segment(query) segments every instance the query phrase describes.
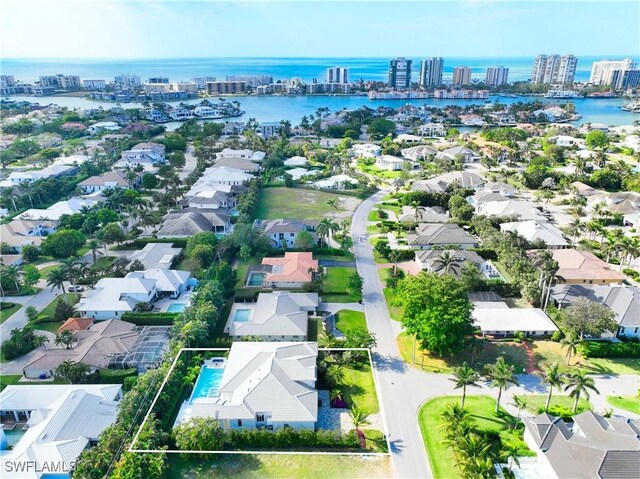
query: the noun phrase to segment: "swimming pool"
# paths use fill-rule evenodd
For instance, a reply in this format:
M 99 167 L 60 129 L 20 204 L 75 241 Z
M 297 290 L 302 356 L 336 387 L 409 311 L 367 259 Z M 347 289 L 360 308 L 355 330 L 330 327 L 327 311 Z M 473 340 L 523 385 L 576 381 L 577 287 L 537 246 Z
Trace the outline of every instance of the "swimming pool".
M 265 278 L 265 274 L 264 273 L 256 272 L 252 272 L 254 273 L 249 273 L 248 281 L 247 282 L 247 286 L 262 286 Z
M 185 303 L 171 303 L 167 309 L 166 308 L 166 312 L 183 312 L 187 306 L 187 304 Z
M 21 425 L 9 430 L 5 429 L 4 432 L 8 447 L 11 447 L 18 443 L 22 437 L 27 431 L 23 429 Z
M 190 401 L 191 402 L 196 399 L 203 398 L 213 398 L 217 397 L 222 378 L 224 371 L 224 367 L 212 367 L 204 364 L 194 386 Z
M 234 322 L 246 322 L 250 321 L 251 311 L 250 309 L 237 309 L 234 316 Z

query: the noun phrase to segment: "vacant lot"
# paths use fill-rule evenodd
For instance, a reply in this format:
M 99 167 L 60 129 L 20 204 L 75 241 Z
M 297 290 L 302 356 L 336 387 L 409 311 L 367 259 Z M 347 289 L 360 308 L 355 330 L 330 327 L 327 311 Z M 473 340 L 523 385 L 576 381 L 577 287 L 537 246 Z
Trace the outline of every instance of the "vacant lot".
M 319 220 L 331 216 L 335 218 L 350 218 L 361 201 L 354 197 L 318 191 L 304 189 L 282 188 L 277 188 L 265 188 L 260 192 L 256 213 L 257 219 L 275 219 L 279 218 L 315 220 Z M 336 209 L 328 204 L 328 200 L 335 200 Z
M 369 364 L 359 369 L 348 366 L 341 366 L 344 376 L 340 388 L 344 395 L 344 398 L 349 405 L 356 405 L 366 411 L 367 413 L 374 414 L 379 412 L 379 408 L 373 375 Z
M 354 294 L 348 291 L 348 284 L 350 276 L 356 272 L 356 269 L 352 267 L 328 267 L 326 275 L 323 280 L 322 291 L 321 297 L 324 302 L 337 302 L 342 303 L 357 302 L 362 298 L 359 293 Z

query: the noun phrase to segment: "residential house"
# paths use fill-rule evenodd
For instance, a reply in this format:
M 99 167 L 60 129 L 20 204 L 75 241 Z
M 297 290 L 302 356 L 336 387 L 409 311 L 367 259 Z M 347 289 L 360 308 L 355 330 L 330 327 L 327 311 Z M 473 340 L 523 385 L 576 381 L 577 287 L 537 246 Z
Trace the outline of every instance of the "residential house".
M 410 144 L 414 143 L 420 143 L 425 140 L 424 139 L 423 137 L 415 135 L 404 133 L 403 133 L 399 135 L 393 140 L 395 143 L 406 143 Z
M 85 207 L 91 207 L 105 200 L 105 198 L 98 192 L 91 195 L 79 197 L 73 197 L 64 201 L 60 201 L 45 209 L 29 209 L 17 216 L 17 218 L 27 220 L 48 220 L 56 223 L 62 215 L 70 215 L 80 212 Z
M 258 338 L 262 341 L 275 341 L 279 342 L 292 341 L 305 341 L 307 337 L 309 315 L 315 313 L 319 303 L 318 293 L 293 293 L 286 291 L 277 291 L 269 293 L 259 293 L 256 303 L 235 303 L 232 308 L 224 331 L 234 340 L 241 340 L 245 337 Z
M 121 128 L 116 122 L 110 121 L 106 121 L 102 122 L 98 122 L 90 126 L 86 129 L 92 134 L 97 134 L 105 132 L 112 132 L 120 130 Z
M 449 221 L 449 217 L 444 208 L 438 207 L 422 207 L 402 206 L 402 212 L 398 217 L 398 221 L 405 223 L 446 223 Z
M 598 190 L 590 186 L 578 181 L 576 181 L 571 183 L 571 185 L 575 190 L 579 196 L 585 197 L 589 197 L 594 196 L 599 194 Z
M 289 158 L 284 161 L 284 166 L 289 167 L 303 167 L 307 165 L 308 164 L 308 160 L 303 156 L 294 156 L 290 158 Z
M 602 337 L 607 338 L 612 336 L 623 337 L 640 338 L 640 289 L 635 286 L 620 285 L 582 284 L 560 284 L 553 287 L 551 294 L 558 308 L 569 307 L 577 298 L 585 298 L 605 305 L 615 312 L 615 319 L 619 326 L 618 330 L 610 334 L 604 333 Z
M 104 430 L 116 421 L 118 404 L 122 396 L 122 385 L 72 385 L 26 384 L 24 385 L 9 385 L 0 394 L 0 409 L 3 417 L 13 417 L 16 423 L 26 421 L 26 425 L 22 431 L 18 431 L 19 425 L 15 428 L 19 438 L 10 450 L 1 451 L 0 459 L 0 476 L 17 479 L 44 479 L 54 477 L 61 479 L 69 479 L 82 452 L 96 443 Z M 0 442 L 6 445 L 5 430 L 0 428 Z M 51 470 L 55 470 L 55 474 L 47 474 Z
M 250 149 L 238 149 L 224 148 L 222 151 L 216 154 L 216 159 L 235 158 L 241 158 L 249 160 L 255 162 L 259 163 L 265 158 L 266 154 L 265 152 L 249 150 Z
M 415 252 L 415 261 L 420 269 L 431 273 L 436 272 L 443 274 L 445 271 L 440 266 L 438 262 L 445 251 L 430 249 Z M 446 251 L 457 260 L 457 265 L 448 272 L 456 277 L 460 276 L 463 264 L 468 263 L 474 265 L 482 270 L 485 260 L 474 251 L 464 250 L 451 250 Z
M 183 208 L 202 209 L 209 209 L 232 208 L 236 206 L 236 198 L 223 191 L 215 189 L 210 190 L 202 190 L 195 193 L 187 193 L 184 200 L 180 201 Z
M 315 187 L 321 189 L 335 189 L 342 190 L 351 188 L 355 188 L 358 184 L 358 180 L 355 179 L 347 175 L 341 174 L 339 175 L 335 175 L 325 179 L 319 180 L 314 183 Z
M 541 308 L 509 308 L 505 302 L 503 305 L 498 306 L 493 303 L 479 302 L 474 304 L 474 309 L 472 313 L 475 327 L 481 330 L 483 336 L 501 336 L 503 337 L 512 336 L 517 332 L 521 332 L 528 336 L 549 336 L 559 329 Z
M 262 122 L 256 129 L 256 133 L 257 133 L 266 139 L 279 135 L 282 125 L 278 122 Z
M 56 330 L 56 334 L 59 334 L 64 331 L 68 331 L 72 333 L 76 333 L 75 332 L 89 329 L 94 323 L 94 319 L 90 318 L 69 318 Z
M 155 286 L 157 297 L 168 297 L 172 299 L 178 298 L 181 294 L 190 289 L 197 284 L 197 280 L 191 277 L 191 272 L 187 271 L 167 269 L 150 269 L 142 271 L 134 271 L 127 274 L 124 279 L 138 278 L 136 279 L 155 281 Z
M 130 184 L 125 171 L 123 170 L 114 170 L 98 176 L 92 176 L 83 181 L 78 184 L 84 194 L 93 193 L 106 190 L 107 189 L 119 188 L 128 189 L 140 185 L 141 179 L 139 175 L 136 176 L 135 180 Z
M 542 214 L 536 204 L 529 201 L 524 201 L 517 200 L 505 199 L 497 201 L 487 201 L 476 205 L 476 214 L 488 216 L 513 216 L 522 221 L 528 221 L 547 222 L 548 218 Z
M 295 247 L 296 238 L 299 233 L 304 231 L 309 233 L 315 238 L 317 238 L 315 231 L 319 221 L 304 221 L 288 219 L 277 219 L 275 220 L 255 220 L 254 226 L 262 229 L 264 233 L 271 241 L 274 248 L 283 249 Z
M 16 218 L 7 223 L 0 224 L 0 234 L 1 242 L 20 253 L 23 247 L 27 245 L 39 246 L 47 235 L 56 231 L 57 227 L 57 221 L 43 220 L 33 220 Z
M 217 167 L 226 167 L 240 170 L 246 173 L 253 173 L 258 171 L 262 168 L 260 165 L 250 160 L 242 158 L 230 158 L 229 157 L 216 160 L 215 165 Z
M 597 479 L 632 479 L 637 477 L 640 469 L 640 422 L 620 416 L 606 417 L 592 411 L 586 411 L 574 416 L 571 422 L 543 413 L 533 417 L 522 417 L 525 427 L 524 440 L 530 450 L 536 454 L 535 461 L 524 475 L 519 475 L 516 469 L 516 477 L 532 476 L 560 479 L 588 478 Z
M 182 253 L 182 248 L 173 247 L 173 243 L 147 243 L 143 249 L 135 251 L 128 258 L 130 262 L 129 266 L 135 261 L 139 261 L 143 265 L 145 269 L 171 269 L 171 268 Z
M 417 191 L 422 191 L 434 193 L 445 193 L 451 188 L 455 186 L 467 189 L 477 189 L 484 186 L 485 180 L 478 174 L 465 171 L 454 171 L 439 175 L 433 178 L 426 180 L 418 180 L 413 182 L 412 186 L 412 190 Z
M 124 313 L 135 311 L 137 305 L 142 302 L 153 303 L 157 297 L 157 280 L 138 277 L 126 277 L 124 278 L 103 278 L 99 280 L 94 288 L 88 291 L 87 295 L 81 299 L 76 308 L 82 316 L 99 320 L 120 319 Z
M 260 270 L 264 272 L 264 277 L 263 286 L 273 288 L 300 288 L 309 283 L 314 279 L 314 275 L 319 271 L 318 266 L 318 261 L 313 259 L 313 253 L 309 252 L 286 252 L 284 257 L 271 257 L 263 258 Z
M 545 222 L 543 223 L 533 220 L 527 221 L 503 223 L 499 225 L 502 232 L 512 231 L 515 232 L 530 243 L 542 242 L 549 249 L 565 248 L 569 246 L 569 242 L 565 238 L 562 232 L 556 226 Z
M 251 180 L 254 176 L 239 169 L 226 166 L 213 166 L 205 170 L 199 181 L 210 185 L 240 185 L 247 181 Z
M 435 158 L 439 160 L 454 161 L 461 158 L 464 163 L 469 163 L 479 161 L 481 157 L 480 153 L 463 146 L 454 146 L 456 147 L 449 148 L 443 151 L 437 153 Z
M 382 155 L 377 157 L 375 163 L 377 167 L 384 170 L 393 171 L 398 171 L 404 169 L 405 164 L 409 163 L 405 159 L 389 155 Z
M 318 172 L 318 170 L 310 170 L 303 168 L 293 168 L 286 171 L 285 174 L 287 174 L 291 176 L 293 180 L 300 180 L 302 177 L 307 176 L 316 176 Z
M 555 142 L 556 145 L 562 147 L 569 148 L 586 149 L 586 141 L 583 139 L 570 136 L 566 135 L 560 135 L 558 136 L 552 137 L 549 139 L 551 142 Z
M 590 252 L 573 249 L 557 249 L 552 251 L 553 258 L 558 264 L 558 269 L 556 275 L 560 283 L 571 284 L 605 284 L 620 283 L 626 279 L 626 276 L 610 268 L 606 263 Z
M 139 143 L 129 150 L 122 152 L 121 159 L 114 164 L 115 168 L 135 167 L 140 164 L 146 171 L 155 171 L 156 165 L 162 164 L 166 161 L 165 150 L 165 146 L 157 143 Z
M 443 248 L 451 248 L 468 249 L 476 247 L 479 243 L 477 239 L 469 234 L 462 228 L 456 224 L 450 223 L 439 224 L 423 223 L 417 226 L 414 234 L 407 234 L 407 243 L 413 250 L 425 250 Z
M 223 429 L 249 429 L 264 428 L 270 430 L 277 430 L 289 427 L 298 430 L 314 430 L 318 416 L 318 394 L 315 388 L 317 377 L 316 365 L 318 349 L 317 343 L 311 342 L 236 342 L 232 344 L 228 357 L 223 364 L 224 370 L 217 394 L 213 397 L 192 397 L 182 405 L 176 420 L 176 426 L 194 417 L 215 418 Z M 205 363 L 204 367 L 211 367 L 214 365 Z
M 401 150 L 402 157 L 412 161 L 426 161 L 435 156 L 438 150 L 430 146 L 426 145 L 420 145 L 416 146 L 405 148 Z
M 381 146 L 369 143 L 362 144 L 354 144 L 351 149 L 353 155 L 357 158 L 374 158 L 381 155 L 382 150 Z
M 229 233 L 232 228 L 230 220 L 230 216 L 227 211 L 223 209 L 195 208 L 190 207 L 185 209 L 165 215 L 162 225 L 156 234 L 157 238 L 188 238 L 200 232 L 213 232 L 217 234 L 222 235 Z
M 419 126 L 417 131 L 419 135 L 427 137 L 444 137 L 446 134 L 446 130 L 444 125 L 440 123 L 426 123 Z
M 20 185 L 26 183 L 32 183 L 38 180 L 52 178 L 57 178 L 65 176 L 71 176 L 75 174 L 79 171 L 79 166 L 71 164 L 66 164 L 54 163 L 38 170 L 16 171 L 10 173 L 6 179 L 14 185 Z

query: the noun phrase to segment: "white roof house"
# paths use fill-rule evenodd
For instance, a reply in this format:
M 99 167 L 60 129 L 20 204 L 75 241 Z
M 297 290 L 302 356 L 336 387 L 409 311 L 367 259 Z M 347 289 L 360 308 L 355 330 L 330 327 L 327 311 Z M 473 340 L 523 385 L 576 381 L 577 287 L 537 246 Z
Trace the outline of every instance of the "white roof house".
M 243 182 L 251 180 L 254 176 L 239 169 L 233 168 L 226 166 L 214 166 L 205 170 L 202 176 L 199 180 L 199 182 L 214 185 L 218 184 L 235 185 L 243 184 Z
M 496 307 L 494 308 L 476 308 L 472 313 L 474 321 L 474 326 L 481 330 L 483 335 L 492 335 L 511 336 L 517 331 L 523 332 L 527 335 L 538 336 L 545 336 L 553 334 L 558 329 L 554 322 L 539 308 L 518 308 Z
M 430 179 L 413 181 L 412 189 L 416 191 L 424 191 L 436 193 L 445 193 L 451 185 L 455 183 L 462 188 L 470 188 L 475 189 L 483 187 L 486 181 L 479 175 L 475 173 L 464 171 L 455 171 L 442 174 Z
M 501 231 L 515 231 L 520 236 L 530 242 L 541 241 L 545 243 L 548 248 L 564 248 L 570 246 L 561 231 L 555 226 L 549 223 L 543 223 L 533 220 L 527 221 L 503 223 L 499 226 Z
M 488 216 L 516 216 L 522 221 L 531 220 L 541 222 L 545 222 L 549 220 L 543 215 L 535 204 L 529 201 L 522 201 L 505 199 L 501 201 L 489 201 L 476 205 L 476 213 Z
M 357 180 L 347 175 L 342 174 L 340 175 L 335 175 L 325 179 L 317 181 L 313 184 L 318 188 L 323 189 L 346 189 L 346 185 L 355 185 L 359 184 Z
M 436 149 L 430 146 L 426 145 L 420 145 L 416 146 L 401 149 L 401 153 L 403 157 L 413 161 L 422 160 L 424 161 L 437 153 Z
M 246 336 L 257 337 L 269 341 L 303 341 L 307 339 L 308 319 L 308 312 L 315 312 L 319 302 L 318 293 L 292 293 L 285 291 L 276 291 L 271 293 L 259 293 L 257 303 L 236 303 L 232 308 L 224 331 L 234 338 L 241 338 Z
M 216 159 L 233 158 L 242 158 L 247 159 L 251 161 L 258 162 L 262 161 L 267 153 L 259 151 L 254 151 L 247 149 L 238 149 L 224 148 L 222 151 L 216 154 Z
M 297 429 L 314 429 L 318 416 L 318 394 L 315 388 L 317 376 L 316 364 L 318 351 L 318 343 L 308 342 L 234 342 L 226 361 L 218 392 L 210 397 L 193 397 L 182 405 L 176 420 L 176 425 L 195 417 L 216 418 L 224 429 L 253 429 L 257 427 L 263 427 L 276 430 L 287 426 Z
M 286 171 L 285 173 L 291 175 L 291 176 L 294 180 L 298 180 L 304 176 L 308 176 L 311 175 L 315 176 L 317 174 L 317 170 L 310 170 L 303 168 L 293 168 L 291 169 Z
M 122 314 L 134 311 L 136 306 L 140 302 L 152 302 L 157 295 L 156 280 L 131 276 L 130 278 L 104 278 L 99 280 L 94 289 L 90 290 L 80 301 L 77 306 L 78 311 L 85 317 L 102 320 L 107 319 L 121 318 Z
M 140 261 L 146 269 L 152 269 L 156 268 L 161 269 L 170 269 L 174 261 L 182 253 L 182 248 L 174 248 L 172 243 L 147 243 L 143 249 L 135 251 L 128 259 L 132 262 L 136 260 Z
M 120 385 L 38 385 L 7 386 L 0 394 L 0 409 L 3 413 L 12 414 L 21 420 L 27 419 L 28 429 L 10 451 L 4 451 L 0 456 L 0 476 L 15 479 L 36 479 L 49 476 L 46 473 L 52 464 L 59 468 L 55 473 L 66 476 L 73 470 L 75 462 L 82 451 L 91 446 L 91 441 L 97 441 L 104 429 L 115 422 L 118 402 L 122 397 Z M 20 463 L 33 467 L 23 467 L 21 471 L 15 467 Z M 4 431 L 0 431 L 0 440 L 4 438 Z
M 382 155 L 377 157 L 375 163 L 377 167 L 386 170 L 391 171 L 395 171 L 402 170 L 405 164 L 408 163 L 408 160 L 399 157 L 388 155 Z
M 284 165 L 287 166 L 297 166 L 302 167 L 308 164 L 308 163 L 307 159 L 303 156 L 294 156 L 290 158 L 289 158 L 284 161 Z
M 481 158 L 481 155 L 477 152 L 466 147 L 462 146 L 454 146 L 456 147 L 449 148 L 436 154 L 436 159 L 439 159 L 451 161 L 455 160 L 460 156 L 465 163 L 477 161 Z
M 58 221 L 62 215 L 69 215 L 77 213 L 84 207 L 91 207 L 106 199 L 97 192 L 98 194 L 80 197 L 74 197 L 64 201 L 60 201 L 45 209 L 29 209 L 17 216 L 19 219 L 32 220 L 43 220 Z
M 144 280 L 150 280 L 155 281 L 155 287 L 158 294 L 167 294 L 175 298 L 185 291 L 187 285 L 191 277 L 191 272 L 178 270 L 166 269 L 150 269 L 143 271 L 134 271 L 127 274 L 124 279 L 137 278 Z
M 355 157 L 375 157 L 380 155 L 382 150 L 381 146 L 368 143 L 363 144 L 356 144 L 352 146 L 352 152 Z

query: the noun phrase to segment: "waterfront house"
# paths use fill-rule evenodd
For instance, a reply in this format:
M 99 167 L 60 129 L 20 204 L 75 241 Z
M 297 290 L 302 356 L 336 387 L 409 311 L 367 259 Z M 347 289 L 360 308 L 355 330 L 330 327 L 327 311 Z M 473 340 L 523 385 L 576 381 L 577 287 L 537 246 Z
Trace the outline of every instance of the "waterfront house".
M 531 464 L 524 464 L 530 468 L 521 475 L 518 471 L 522 466 L 515 469 L 516 477 L 541 477 L 563 479 L 585 478 L 604 479 L 632 479 L 637 477 L 640 469 L 640 422 L 621 416 L 606 417 L 592 411 L 586 411 L 573 416 L 571 423 L 543 412 L 535 417 L 522 417 L 525 426 L 524 440 L 527 445 L 536 455 Z
M 0 476 L 8 478 L 23 479 L 70 478 L 78 458 L 83 451 L 96 444 L 102 432 L 116 421 L 118 404 L 122 396 L 122 385 L 72 385 L 26 384 L 24 385 L 9 385 L 0 394 L 0 408 L 3 418 L 12 417 L 17 424 L 13 432 L 23 432 L 18 442 L 14 444 L 11 450 L 3 451 L 0 457 Z M 3 428 L 0 432 L 0 442 L 5 443 L 5 428 L 10 428 L 9 424 L 3 424 Z M 42 472 L 51 470 L 55 468 L 56 474 L 47 474 Z M 23 466 L 21 472 L 16 469 L 21 463 Z
M 306 342 L 236 342 L 232 344 L 228 357 L 223 363 L 223 370 L 219 388 L 210 388 L 206 391 L 199 391 L 183 404 L 176 419 L 176 425 L 195 417 L 215 418 L 223 429 L 257 429 L 277 430 L 289 427 L 298 430 L 314 430 L 318 416 L 318 394 L 315 388 L 317 377 L 317 365 L 318 343 Z
M 442 137 L 446 135 L 446 130 L 443 124 L 439 123 L 426 123 L 419 126 L 417 131 L 419 135 L 427 137 Z
M 416 228 L 415 233 L 411 234 L 407 234 L 407 243 L 409 247 L 415 250 L 424 250 L 451 247 L 462 249 L 469 249 L 478 246 L 478 240 L 467 232 L 457 224 L 449 223 L 440 223 L 436 224 L 428 223 L 421 223 Z
M 262 341 L 305 341 L 307 337 L 309 314 L 314 314 L 319 304 L 319 298 L 317 293 L 293 293 L 286 291 L 275 291 L 271 293 L 259 293 L 256 303 L 235 303 L 230 312 L 224 331 L 234 340 L 241 340 L 245 337 L 258 338 Z
M 308 232 L 315 238 L 317 238 L 315 231 L 319 221 L 310 221 L 286 219 L 277 219 L 273 220 L 255 220 L 254 226 L 262 229 L 264 233 L 271 241 L 274 248 L 282 249 L 291 248 L 295 246 L 296 239 L 298 234 L 303 231 Z

